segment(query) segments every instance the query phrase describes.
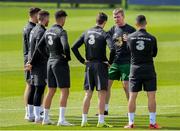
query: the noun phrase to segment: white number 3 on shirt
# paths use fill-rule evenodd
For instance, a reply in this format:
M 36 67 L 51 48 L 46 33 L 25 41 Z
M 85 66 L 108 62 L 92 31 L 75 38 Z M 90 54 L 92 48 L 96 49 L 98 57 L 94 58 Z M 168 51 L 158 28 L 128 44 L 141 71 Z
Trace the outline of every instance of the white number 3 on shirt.
M 53 45 L 53 43 L 52 36 L 48 36 L 48 43 L 49 45 Z
M 144 49 L 145 48 L 144 41 L 137 41 L 136 44 L 137 42 L 136 49 L 140 51 Z
M 89 37 L 90 39 L 88 41 L 89 44 L 91 45 L 95 44 L 95 36 L 94 35 L 90 35 Z

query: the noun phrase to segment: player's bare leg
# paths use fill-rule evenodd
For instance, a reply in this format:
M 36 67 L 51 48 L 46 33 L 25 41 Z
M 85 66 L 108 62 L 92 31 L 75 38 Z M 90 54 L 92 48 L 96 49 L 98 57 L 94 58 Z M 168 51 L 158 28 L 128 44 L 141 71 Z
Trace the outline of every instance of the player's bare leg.
M 148 103 L 149 115 L 150 124 L 150 128 L 161 128 L 156 122 L 156 99 L 155 94 L 156 96 L 156 91 L 149 91 L 151 92 L 147 92 L 148 99 Z
M 45 125 L 52 124 L 54 123 L 50 121 L 49 116 L 49 110 L 51 105 L 52 99 L 56 91 L 56 88 L 54 88 L 50 87 L 49 89 L 48 87 L 48 91 L 44 100 L 44 114 L 43 123 L 41 124 Z
M 129 81 L 122 81 L 123 88 L 125 92 L 127 100 L 129 99 Z
M 30 90 L 31 89 L 29 83 L 27 81 L 26 86 L 24 93 L 24 98 L 25 112 L 26 112 L 25 115 L 25 119 L 28 119 L 28 107 L 27 109 L 28 102 L 28 98 Z
M 130 95 L 128 103 L 128 111 L 131 112 L 135 112 L 136 108 L 136 100 L 138 93 L 139 92 L 130 92 Z
M 59 111 L 60 109 L 59 114 L 59 122 L 66 120 L 65 119 L 64 115 L 65 113 L 65 109 L 67 104 L 67 100 L 69 95 L 69 88 L 61 88 L 60 105 L 59 103 L 60 108 Z
M 134 126 L 134 118 L 136 107 L 136 100 L 138 93 L 139 92 L 130 92 L 129 94 L 128 109 L 128 113 L 129 111 L 128 116 L 129 122 L 127 126 L 123 127 L 126 128 L 133 128 Z
M 94 92 L 90 90 L 86 90 L 85 95 L 83 102 L 83 106 L 82 121 L 81 126 L 83 127 L 90 126 L 87 122 L 87 117 L 90 105 L 90 103 L 93 93 Z
M 105 106 L 105 102 L 106 94 L 107 91 L 103 90 L 99 91 L 98 92 L 98 99 L 99 113 L 100 115 L 104 115 Z
M 56 88 L 50 88 L 52 87 L 48 88 L 48 91 L 45 98 L 44 103 L 44 108 L 46 109 L 50 109 L 51 104 L 52 100 L 53 97 L 56 91 Z
M 108 80 L 108 87 L 106 95 L 106 97 L 105 110 L 104 115 L 108 115 L 108 108 L 111 95 L 111 89 L 113 82 L 113 80 Z
M 148 106 L 149 112 L 156 112 L 156 100 L 155 96 L 156 92 L 154 91 L 150 92 L 147 92 L 148 100 Z
M 99 91 L 98 92 L 98 103 L 99 111 L 98 122 L 97 127 L 113 127 L 110 125 L 105 123 L 104 118 L 104 114 L 106 99 L 106 95 L 107 91 L 105 90 L 101 90 Z
M 89 109 L 90 105 L 90 103 L 93 93 L 91 90 L 87 90 L 85 94 L 85 96 L 83 102 L 83 114 L 88 114 Z
M 65 120 L 65 114 L 67 103 L 68 98 L 69 94 L 69 88 L 65 87 L 63 88 L 61 88 L 60 104 L 59 111 L 59 119 L 57 125 L 58 126 L 72 126 L 74 125 L 70 123 Z
M 24 103 L 26 107 L 27 105 L 28 101 L 27 103 L 28 99 L 28 96 L 30 91 L 30 87 L 29 83 L 26 83 L 26 87 L 24 93 Z

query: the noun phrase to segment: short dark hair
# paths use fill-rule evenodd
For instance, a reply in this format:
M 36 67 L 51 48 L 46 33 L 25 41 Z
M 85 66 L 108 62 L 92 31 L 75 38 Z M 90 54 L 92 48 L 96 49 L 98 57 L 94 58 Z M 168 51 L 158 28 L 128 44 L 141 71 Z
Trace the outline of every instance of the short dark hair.
M 29 10 L 29 16 L 31 16 L 31 17 L 39 12 L 41 9 L 36 7 L 31 7 Z
M 146 24 L 146 17 L 143 15 L 138 15 L 136 19 L 137 24 L 142 25 Z
M 49 12 L 44 10 L 42 10 L 38 12 L 38 20 L 42 21 L 46 16 L 49 16 Z
M 55 19 L 58 19 L 62 17 L 66 17 L 67 15 L 67 13 L 63 10 L 58 10 L 55 14 Z
M 108 20 L 108 16 L 104 13 L 103 12 L 99 12 L 96 18 L 96 23 L 100 25 L 104 23 L 104 22 Z

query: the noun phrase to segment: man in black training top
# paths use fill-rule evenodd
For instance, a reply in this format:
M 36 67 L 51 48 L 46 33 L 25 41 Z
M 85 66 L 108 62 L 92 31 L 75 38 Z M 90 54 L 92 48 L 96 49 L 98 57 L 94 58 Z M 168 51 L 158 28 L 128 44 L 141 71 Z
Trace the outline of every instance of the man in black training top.
M 24 61 L 24 65 L 28 62 L 28 58 L 29 44 L 29 38 L 31 30 L 35 27 L 37 22 L 38 22 L 37 16 L 39 11 L 42 9 L 38 8 L 35 8 L 33 7 L 29 9 L 29 20 L 28 24 L 24 27 L 23 36 L 23 45 Z M 34 88 L 34 85 L 31 85 L 30 82 L 30 71 L 25 70 L 26 87 L 26 88 L 24 92 L 24 96 L 25 108 L 26 113 L 25 114 L 25 119 L 28 119 L 28 107 L 27 107 L 29 95 L 31 88 L 31 87 Z M 33 101 L 32 97 L 30 101 Z
M 141 91 L 143 85 L 143 90 L 147 92 L 148 101 L 148 105 L 150 122 L 149 128 L 153 129 L 157 129 L 161 127 L 156 123 L 156 103 L 155 94 L 157 89 L 156 76 L 155 68 L 153 62 L 153 57 L 156 57 L 157 53 L 157 42 L 155 37 L 150 34 L 146 31 L 146 23 L 147 25 L 146 19 L 144 15 L 138 15 L 136 19 L 136 24 L 138 29 L 139 30 L 134 33 L 128 36 L 128 40 L 127 41 L 129 49 L 131 53 L 131 64 L 129 80 L 129 87 L 130 95 L 128 104 L 128 108 L 129 112 L 128 114 L 129 122 L 127 126 L 124 127 L 127 128 L 133 128 L 134 126 L 134 117 L 136 106 L 136 99 L 139 91 Z
M 65 112 L 67 103 L 68 95 L 69 97 L 70 79 L 70 72 L 68 62 L 69 61 L 71 60 L 70 55 L 70 51 L 68 42 L 67 33 L 63 28 L 66 18 L 67 15 L 65 11 L 61 10 L 55 13 L 55 16 L 56 24 L 52 26 L 49 30 L 46 31 L 43 37 L 39 43 L 38 44 L 37 50 L 35 52 L 30 64 L 33 65 L 34 62 L 36 57 L 38 57 L 37 53 L 38 51 L 43 54 L 42 51 L 43 50 L 45 45 L 43 43 L 45 42 L 49 53 L 47 69 L 48 87 L 48 92 L 45 98 L 44 103 L 44 116 L 42 124 L 45 125 L 53 124 L 49 117 L 49 112 L 52 100 L 53 97 L 56 91 L 56 89 L 58 86 L 61 90 L 60 106 L 59 111 L 59 119 L 57 125 L 60 126 L 70 126 L 74 125 L 70 123 L 65 120 Z
M 97 15 L 96 22 L 96 26 L 83 33 L 81 37 L 75 42 L 72 48 L 73 53 L 74 53 L 77 58 L 81 63 L 86 65 L 85 80 L 84 86 L 85 92 L 86 90 L 83 104 L 83 108 L 82 121 L 81 126 L 83 127 L 90 126 L 87 122 L 87 117 L 90 104 L 90 102 L 93 92 L 95 85 L 98 92 L 99 106 L 99 114 L 97 127 L 113 127 L 110 125 L 105 123 L 104 118 L 105 99 L 107 90 L 108 82 L 108 65 L 112 63 L 115 52 L 111 38 L 103 29 L 107 21 L 107 15 L 101 12 Z M 82 57 L 78 49 L 83 45 L 85 43 L 86 60 Z M 108 60 L 106 56 L 106 48 L 107 44 L 109 47 L 111 52 L 110 53 L 110 60 L 108 63 Z
M 110 99 L 111 87 L 113 83 L 114 80 L 120 80 L 122 81 L 122 85 L 124 89 L 126 95 L 127 101 L 129 97 L 128 85 L 130 66 L 130 53 L 127 48 L 127 42 L 126 44 L 127 36 L 127 35 L 132 33 L 135 32 L 135 28 L 126 23 L 125 22 L 125 17 L 124 10 L 120 8 L 121 9 L 115 9 L 113 12 L 113 17 L 116 25 L 113 26 L 108 32 L 112 38 L 115 46 L 116 51 L 116 55 L 114 60 L 113 63 L 109 69 L 109 73 L 108 90 L 106 100 L 105 110 L 104 114 L 107 115 L 108 115 L 108 104 Z
M 30 92 L 30 97 L 32 97 L 33 101 L 32 100 L 29 104 L 28 102 L 28 107 L 29 121 L 33 121 L 35 120 L 35 123 L 39 123 L 43 120 L 40 119 L 40 116 L 42 96 L 43 95 L 46 84 L 47 74 L 47 58 L 39 54 L 33 67 L 31 70 L 31 84 L 35 86 L 35 88 L 32 88 Z M 32 30 L 30 34 L 29 44 L 28 61 L 30 62 L 34 53 L 35 49 L 43 35 L 46 30 L 45 26 L 46 27 L 47 27 L 49 22 L 49 12 L 43 10 L 38 12 L 38 23 Z M 33 113 L 33 109 L 34 107 L 34 111 Z M 35 116 L 35 119 L 34 118 Z

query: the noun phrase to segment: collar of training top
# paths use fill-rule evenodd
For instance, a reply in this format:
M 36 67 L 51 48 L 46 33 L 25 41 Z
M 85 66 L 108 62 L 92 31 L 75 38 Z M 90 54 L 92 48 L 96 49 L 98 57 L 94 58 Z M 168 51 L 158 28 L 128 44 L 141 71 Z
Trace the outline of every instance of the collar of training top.
M 37 24 L 32 22 L 30 20 L 29 23 L 30 24 L 34 26 Z
M 122 28 L 126 27 L 127 25 L 127 23 L 123 24 L 125 25 L 120 26 L 116 25 L 117 27 Z
M 139 31 L 147 32 L 146 31 L 146 29 L 139 29 Z
M 103 28 L 98 25 L 96 25 L 95 28 L 101 28 L 101 29 Z
M 40 26 L 45 30 L 46 30 L 45 26 L 41 25 L 43 24 L 37 24 Z
M 53 27 L 56 26 L 60 28 L 64 28 L 60 25 L 56 24 L 54 24 Z

